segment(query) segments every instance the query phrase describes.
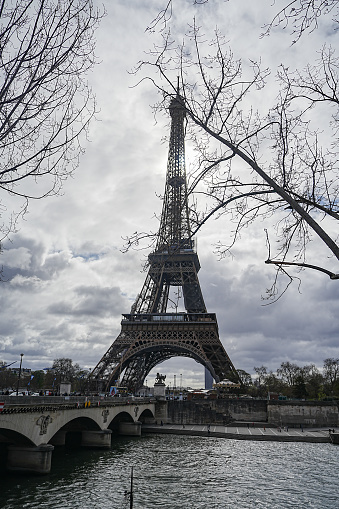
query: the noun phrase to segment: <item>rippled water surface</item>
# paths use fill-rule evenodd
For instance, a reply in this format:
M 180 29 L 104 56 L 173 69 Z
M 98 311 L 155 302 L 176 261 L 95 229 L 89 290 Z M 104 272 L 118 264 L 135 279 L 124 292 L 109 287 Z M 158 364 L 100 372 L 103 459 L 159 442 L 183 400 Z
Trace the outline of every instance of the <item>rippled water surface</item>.
M 185 509 L 264 508 L 332 509 L 339 508 L 339 485 L 338 472 L 339 448 L 330 444 L 292 443 L 241 441 L 212 438 L 165 435 L 148 435 L 134 439 L 116 439 L 110 451 L 69 450 L 54 450 L 51 474 L 41 477 L 22 477 L 7 474 L 1 478 L 0 509 L 24 508 L 101 509 L 122 509 L 129 506 L 124 495 L 125 490 L 129 490 L 131 465 L 134 469 L 134 509 L 147 508 Z

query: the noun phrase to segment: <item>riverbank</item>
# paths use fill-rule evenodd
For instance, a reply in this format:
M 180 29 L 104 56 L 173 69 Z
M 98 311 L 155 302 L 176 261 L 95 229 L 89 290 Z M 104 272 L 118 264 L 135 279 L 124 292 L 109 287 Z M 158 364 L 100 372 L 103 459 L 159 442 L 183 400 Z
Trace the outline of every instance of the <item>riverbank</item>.
M 187 424 L 183 425 L 175 424 L 144 424 L 142 427 L 142 433 L 170 434 L 212 437 L 241 440 L 269 441 L 290 442 L 300 442 L 323 443 L 331 442 L 328 429 L 276 428 L 257 423 L 252 423 L 247 426 L 241 425 L 226 426 L 220 425 L 201 425 Z

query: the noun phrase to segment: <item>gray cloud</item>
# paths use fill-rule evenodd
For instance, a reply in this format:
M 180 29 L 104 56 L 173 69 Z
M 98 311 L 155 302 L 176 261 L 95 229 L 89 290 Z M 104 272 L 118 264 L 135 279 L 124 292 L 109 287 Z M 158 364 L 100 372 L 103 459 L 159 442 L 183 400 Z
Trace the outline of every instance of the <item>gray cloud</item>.
M 142 266 L 148 251 L 121 252 L 124 237 L 136 231 L 157 231 L 161 205 L 158 197 L 164 190 L 168 146 L 161 139 L 168 134 L 168 118 L 158 116 L 156 124 L 149 105 L 156 103 L 157 94 L 147 82 L 133 89 L 138 79 L 128 72 L 153 44 L 153 38 L 144 29 L 157 13 L 158 3 L 131 0 L 109 3 L 108 13 L 98 33 L 97 55 L 102 62 L 90 77 L 100 108 L 99 121 L 92 125 L 86 153 L 74 178 L 65 182 L 64 195 L 32 203 L 19 232 L 6 242 L 1 257 L 6 282 L 1 283 L 0 308 L 0 360 L 15 361 L 23 351 L 26 366 L 45 368 L 57 357 L 69 357 L 83 366 L 94 367 L 119 333 L 121 314 L 128 312 L 145 279 Z M 323 358 L 337 356 L 339 320 L 337 310 L 339 285 L 322 275 L 303 271 L 300 293 L 295 283 L 276 304 L 265 306 L 261 297 L 273 281 L 273 268 L 264 264 L 267 254 L 263 229 L 271 224 L 257 224 L 243 232 L 240 241 L 232 251 L 234 256 L 219 261 L 213 250 L 219 240 L 227 241 L 234 226 L 222 219 L 207 224 L 198 234 L 198 252 L 202 266 L 199 276 L 208 311 L 217 313 L 221 339 L 236 367 L 252 372 L 254 366 L 264 365 L 274 370 L 286 359 L 302 365 L 311 362 L 321 366 Z M 270 18 L 275 6 L 223 1 L 217 0 L 195 9 L 189 1 L 181 3 L 180 16 L 174 13 L 175 29 L 184 32 L 194 13 L 208 36 L 217 22 L 229 39 L 236 57 L 262 58 L 263 66 L 272 66 L 272 85 L 256 106 L 265 109 L 265 102 L 275 95 L 274 76 L 276 65 L 282 62 L 302 68 L 308 60 L 312 41 L 313 48 L 321 46 L 321 32 L 316 32 L 296 46 L 291 59 L 288 38 L 273 34 L 268 43 L 266 38 L 259 39 L 260 27 Z M 203 369 L 191 359 L 175 358 L 165 362 L 149 374 L 149 384 L 158 370 L 168 375 L 166 382 L 182 375 L 183 385 L 203 385 Z M 320 252 L 323 247 L 314 242 L 313 253 Z

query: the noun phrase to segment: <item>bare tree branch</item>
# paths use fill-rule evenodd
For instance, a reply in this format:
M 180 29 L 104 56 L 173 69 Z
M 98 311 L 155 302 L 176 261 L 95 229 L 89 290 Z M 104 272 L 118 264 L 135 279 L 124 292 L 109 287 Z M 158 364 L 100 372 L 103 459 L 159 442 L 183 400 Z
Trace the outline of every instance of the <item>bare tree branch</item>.
M 272 221 L 276 238 L 274 255 L 270 255 L 268 262 L 277 266 L 276 278 L 268 294 L 269 298 L 277 299 L 277 277 L 282 274 L 288 278 L 287 288 L 295 278 L 290 276 L 283 267 L 288 266 L 308 267 L 325 273 L 335 280 L 338 275 L 316 264 L 306 262 L 307 245 L 317 235 L 334 257 L 339 260 L 338 236 L 334 234 L 339 216 L 339 174 L 338 161 L 339 97 L 338 93 L 339 61 L 333 49 L 324 45 L 313 62 L 300 71 L 280 66 L 277 72 L 279 91 L 275 100 L 256 111 L 253 106 L 264 92 L 271 70 L 263 68 L 260 60 L 243 63 L 235 58 L 219 29 L 208 41 L 194 18 L 188 29 L 184 42 L 178 44 L 171 32 L 169 8 L 174 9 L 174 2 L 167 2 L 167 30 L 162 30 L 162 44 L 155 46 L 146 59 L 139 62 L 136 70 L 142 81 L 148 78 L 157 89 L 161 98 L 155 106 L 155 112 L 164 110 L 177 91 L 176 80 L 180 76 L 180 90 L 186 109 L 187 135 L 197 154 L 195 168 L 189 176 L 190 182 L 189 190 L 193 202 L 192 213 L 195 234 L 212 216 L 219 218 L 227 214 L 229 221 L 235 224 L 230 245 L 225 245 L 221 238 L 218 249 L 220 254 L 226 253 L 238 238 L 240 231 L 258 219 Z M 286 3 L 266 28 L 267 35 L 274 26 L 291 23 L 297 41 L 305 32 L 316 28 L 320 16 L 338 13 L 338 2 L 318 0 L 294 0 Z M 317 120 L 318 111 L 328 122 L 320 127 Z M 136 242 L 140 238 L 136 233 L 132 242 Z
M 317 270 L 326 274 L 329 275 L 330 279 L 334 280 L 335 279 L 339 279 L 339 274 L 336 274 L 321 267 L 305 263 L 289 262 L 273 260 L 268 259 L 264 262 L 267 264 L 274 264 L 279 266 L 283 265 L 287 265 L 289 266 L 293 265 L 298 266 L 304 268 L 308 268 L 312 269 Z
M 96 109 L 94 96 L 85 78 L 88 72 L 96 62 L 94 52 L 95 46 L 94 33 L 103 14 L 94 7 L 92 0 L 67 0 L 60 2 L 53 0 L 30 0 L 23 2 L 19 0 L 1 0 L 0 8 L 0 190 L 11 195 L 25 198 L 25 209 L 28 199 L 37 199 L 59 193 L 65 179 L 72 174 L 83 151 L 82 140 Z

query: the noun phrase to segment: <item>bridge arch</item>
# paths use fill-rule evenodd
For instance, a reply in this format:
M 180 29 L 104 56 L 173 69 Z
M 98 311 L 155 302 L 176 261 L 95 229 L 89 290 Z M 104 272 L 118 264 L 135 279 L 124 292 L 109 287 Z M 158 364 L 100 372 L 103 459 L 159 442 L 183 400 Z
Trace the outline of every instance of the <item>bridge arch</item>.
M 155 422 L 155 419 L 153 414 L 150 409 L 145 409 L 140 415 L 138 419 L 142 424 L 151 424 Z
M 130 413 L 126 411 L 121 411 L 123 412 L 120 412 L 113 418 L 108 426 L 108 429 L 111 429 L 114 434 L 118 434 L 119 433 L 120 423 L 134 423 L 134 419 Z
M 31 446 L 35 445 L 33 441 L 31 440 L 25 435 L 19 432 L 9 428 L 0 428 L 0 442 L 1 444 L 10 445 Z
M 49 442 L 53 445 L 66 445 L 72 447 L 77 447 L 81 445 L 82 437 L 82 433 L 86 431 L 101 431 L 101 428 L 95 420 L 89 417 L 85 416 L 81 416 L 69 419 L 68 422 L 55 431 L 54 435 L 50 436 Z
M 74 430 L 101 430 L 101 428 L 97 422 L 93 418 L 86 416 L 81 416 L 74 418 L 70 418 L 67 423 L 66 423 L 59 429 L 61 430 L 65 430 L 69 431 Z

